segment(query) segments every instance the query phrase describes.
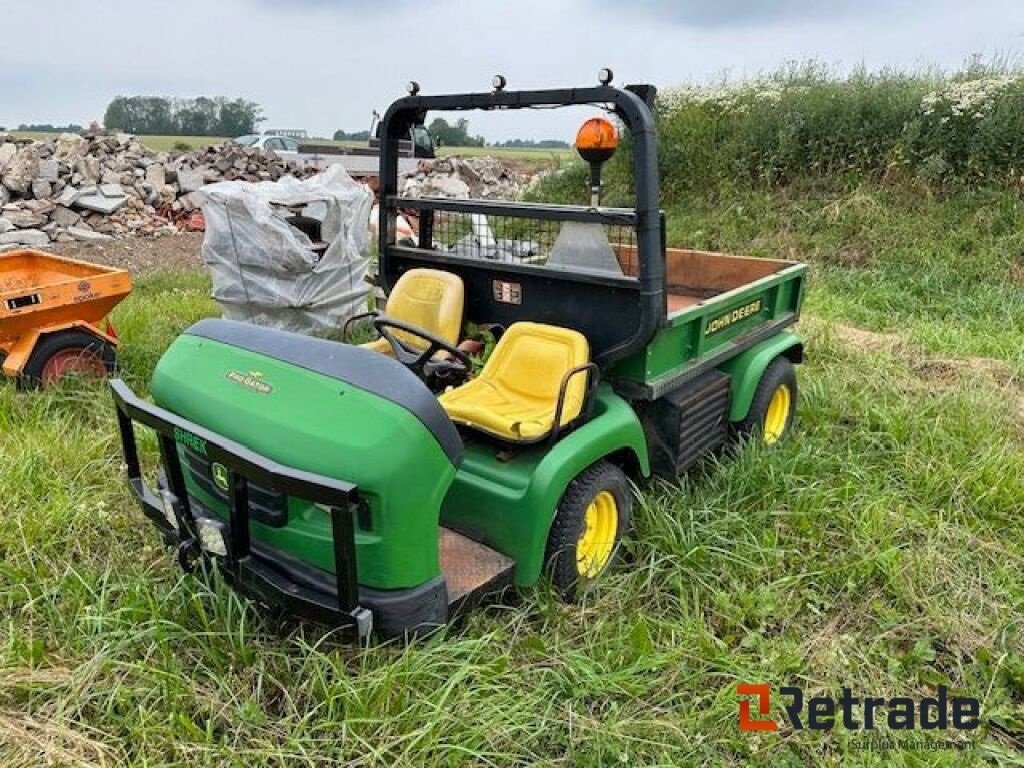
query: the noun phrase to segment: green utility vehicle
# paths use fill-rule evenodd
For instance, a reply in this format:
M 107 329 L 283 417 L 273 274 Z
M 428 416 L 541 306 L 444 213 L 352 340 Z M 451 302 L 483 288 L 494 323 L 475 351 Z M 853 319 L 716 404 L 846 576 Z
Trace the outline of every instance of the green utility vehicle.
M 382 118 L 379 269 L 388 298 L 385 310 L 367 315 L 381 337 L 360 347 L 211 318 L 191 327 L 167 349 L 152 378 L 153 404 L 138 397 L 120 380 L 112 383 L 128 476 L 142 506 L 186 567 L 212 561 L 237 588 L 272 606 L 365 635 L 394 636 L 443 624 L 455 609 L 509 586 L 526 587 L 546 575 L 559 591 L 572 598 L 607 570 L 630 523 L 631 479 L 678 476 L 704 455 L 743 435 L 774 444 L 791 427 L 797 394 L 794 364 L 802 361 L 804 344 L 788 328 L 798 321 L 806 267 L 790 262 L 666 248 L 664 217 L 659 207 L 653 86 L 613 87 L 605 70 L 598 87 L 512 92 L 496 77 L 493 92 L 421 97 L 415 84 Z M 586 121 L 576 147 L 593 168 L 590 206 L 405 197 L 399 192 L 399 143 L 432 112 L 545 108 L 587 104 L 615 115 Z M 631 132 L 635 198 L 632 208 L 603 207 L 600 201 L 600 167 L 615 149 L 619 127 Z M 136 441 L 137 424 L 157 432 L 163 470 L 144 477 Z M 480 371 L 460 346 L 469 329 L 490 328 L 497 340 Z M 419 238 L 397 238 L 399 211 L 418 215 Z

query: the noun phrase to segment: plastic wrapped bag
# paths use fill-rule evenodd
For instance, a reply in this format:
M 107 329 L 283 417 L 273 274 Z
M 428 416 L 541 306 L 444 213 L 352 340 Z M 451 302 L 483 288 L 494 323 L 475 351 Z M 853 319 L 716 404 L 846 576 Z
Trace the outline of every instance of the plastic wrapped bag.
M 369 261 L 369 216 L 373 196 L 369 188 L 352 180 L 340 165 L 332 165 L 324 172 L 303 181 L 287 175 L 276 182 L 222 182 L 206 186 L 195 192 L 207 223 L 201 257 L 212 273 L 214 297 L 226 318 L 316 335 L 336 335 L 350 316 L 365 310 L 369 285 L 364 281 Z M 317 228 L 326 247 L 321 256 L 309 235 L 288 221 Z

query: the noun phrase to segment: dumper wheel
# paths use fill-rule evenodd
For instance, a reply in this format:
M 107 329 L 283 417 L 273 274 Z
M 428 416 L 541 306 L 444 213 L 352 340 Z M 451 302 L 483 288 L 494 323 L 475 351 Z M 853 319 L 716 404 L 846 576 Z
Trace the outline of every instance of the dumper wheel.
M 116 357 L 115 348 L 108 342 L 92 334 L 79 330 L 68 330 L 42 336 L 22 371 L 20 382 L 23 386 L 34 387 L 51 385 L 68 376 L 104 377 L 115 369 Z
M 626 474 L 612 463 L 602 460 L 584 470 L 570 482 L 558 506 L 548 539 L 545 557 L 552 584 L 566 599 L 575 599 L 615 561 L 622 538 L 629 529 L 631 517 L 632 494 Z
M 765 445 L 772 446 L 779 442 L 791 429 L 796 410 L 798 393 L 795 367 L 789 359 L 779 356 L 766 369 L 757 387 L 746 419 L 736 424 L 735 428 L 738 438 L 757 436 Z

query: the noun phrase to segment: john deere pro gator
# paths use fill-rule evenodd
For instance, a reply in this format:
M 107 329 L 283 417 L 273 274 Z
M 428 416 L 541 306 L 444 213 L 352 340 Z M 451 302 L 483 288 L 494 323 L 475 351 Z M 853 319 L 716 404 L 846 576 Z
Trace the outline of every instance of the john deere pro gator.
M 443 624 L 456 608 L 511 585 L 524 588 L 545 577 L 571 598 L 606 571 L 630 525 L 631 483 L 655 474 L 675 478 L 705 454 L 740 436 L 775 444 L 791 427 L 798 393 L 794 365 L 803 359 L 803 343 L 787 328 L 798 320 L 806 267 L 786 261 L 668 248 L 659 197 L 653 86 L 614 87 L 605 69 L 596 87 L 510 92 L 498 76 L 491 92 L 423 97 L 415 84 L 383 116 L 380 177 L 379 272 L 388 298 L 383 310 L 366 315 L 380 337 L 360 347 L 218 319 L 199 321 L 170 346 L 152 375 L 152 403 L 136 396 L 121 380 L 112 382 L 128 476 L 145 512 L 188 568 L 200 560 L 215 564 L 237 588 L 263 602 L 316 620 L 386 637 Z M 598 115 L 581 127 L 575 145 L 591 169 L 590 205 L 565 205 L 402 196 L 398 176 L 399 142 L 431 112 L 558 107 L 590 104 Z M 631 133 L 634 198 L 629 208 L 601 204 L 601 164 L 612 155 L 622 129 Z M 144 475 L 136 442 L 136 425 L 156 430 L 162 462 L 159 475 Z M 478 372 L 461 345 L 469 329 L 489 328 L 497 341 Z M 417 238 L 398 238 L 396 220 L 412 211 L 420 223 Z

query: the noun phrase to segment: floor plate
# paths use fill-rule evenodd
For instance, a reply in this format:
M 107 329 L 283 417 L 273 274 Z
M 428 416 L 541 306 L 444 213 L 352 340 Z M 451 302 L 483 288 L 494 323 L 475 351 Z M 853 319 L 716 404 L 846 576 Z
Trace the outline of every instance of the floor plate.
M 488 592 L 497 591 L 510 583 L 514 560 L 484 545 L 445 527 L 440 527 L 440 553 L 441 569 L 447 585 L 449 605 L 460 602 L 470 595 L 479 596 Z

